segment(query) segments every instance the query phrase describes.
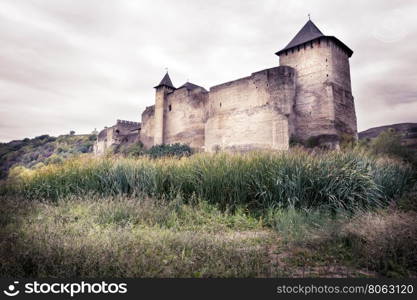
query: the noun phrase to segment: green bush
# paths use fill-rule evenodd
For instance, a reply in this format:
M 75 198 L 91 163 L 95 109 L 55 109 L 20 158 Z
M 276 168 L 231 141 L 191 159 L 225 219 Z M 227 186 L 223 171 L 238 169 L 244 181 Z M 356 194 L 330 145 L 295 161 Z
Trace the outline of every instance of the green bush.
M 374 139 L 370 143 L 370 148 L 373 153 L 377 155 L 381 155 L 382 154 L 391 156 L 399 158 L 403 160 L 408 163 L 410 163 L 417 167 L 417 154 L 415 150 L 407 148 L 407 147 L 401 144 L 401 136 L 397 133 L 396 133 L 394 129 L 390 129 L 381 133 Z
M 401 143 L 401 137 L 393 129 L 389 129 L 379 134 L 371 143 L 371 150 L 376 154 L 386 154 L 400 156 L 404 155 L 405 150 Z
M 319 137 L 315 136 L 312 136 L 310 137 L 306 140 L 305 145 L 308 148 L 314 148 L 319 146 Z
M 134 143 L 127 145 L 121 145 L 123 146 L 119 147 L 118 152 L 126 156 L 131 156 L 135 157 L 137 156 L 144 155 L 145 154 L 145 150 L 143 148 L 143 144 L 140 142 L 136 142 L 138 143 Z
M 177 144 L 165 145 L 164 144 L 160 145 L 152 146 L 146 153 L 151 156 L 150 157 L 154 158 L 158 158 L 168 156 L 176 156 L 178 157 L 189 156 L 192 154 L 192 150 L 188 145 L 176 143 Z
M 90 143 L 86 143 L 82 144 L 81 146 L 79 146 L 77 150 L 81 153 L 86 153 L 91 152 L 92 144 Z
M 355 136 L 351 134 L 343 133 L 342 133 L 340 137 L 340 147 L 343 149 L 350 149 L 354 148 L 357 143 Z
M 290 147 L 303 146 L 303 141 L 297 137 L 293 135 L 291 135 L 289 141 L 289 145 Z

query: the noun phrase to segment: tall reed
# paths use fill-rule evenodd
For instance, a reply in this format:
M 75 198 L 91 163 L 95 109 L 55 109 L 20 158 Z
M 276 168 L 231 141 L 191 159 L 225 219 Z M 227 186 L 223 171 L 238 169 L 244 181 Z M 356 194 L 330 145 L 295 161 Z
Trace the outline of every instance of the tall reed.
M 242 205 L 249 208 L 263 209 L 274 207 L 287 207 L 304 208 L 327 207 L 334 209 L 355 209 L 381 205 L 401 194 L 406 190 L 412 180 L 413 170 L 408 166 L 392 160 L 376 158 L 360 151 L 334 152 L 310 154 L 297 149 L 290 152 L 256 152 L 244 154 L 198 154 L 180 159 L 172 158 L 163 158 L 154 160 L 147 158 L 80 158 L 68 160 L 61 165 L 50 165 L 27 173 L 14 183 L 15 191 L 31 198 L 43 198 L 54 199 L 69 195 L 83 195 L 87 193 L 95 193 L 99 195 L 129 195 L 144 194 L 159 198 L 171 199 L 179 193 L 188 199 L 192 195 L 225 208 L 232 208 Z

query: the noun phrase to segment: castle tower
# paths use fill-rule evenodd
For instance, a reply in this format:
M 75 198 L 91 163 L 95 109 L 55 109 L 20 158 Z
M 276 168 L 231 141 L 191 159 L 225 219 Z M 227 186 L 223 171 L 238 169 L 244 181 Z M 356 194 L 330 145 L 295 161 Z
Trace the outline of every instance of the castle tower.
M 311 139 L 318 143 L 327 144 L 334 147 L 338 147 L 341 137 L 348 135 L 357 138 L 357 130 L 354 100 L 352 94 L 349 61 L 353 51 L 336 37 L 324 35 L 311 20 L 307 22 L 286 47 L 276 53 L 279 57 L 281 66 L 290 66 L 296 70 L 296 92 L 294 108 L 294 121 L 293 136 L 304 141 Z
M 155 103 L 154 136 L 154 145 L 159 145 L 164 143 L 164 126 L 166 99 L 167 94 L 175 90 L 175 89 L 169 76 L 168 71 L 158 85 L 154 87 L 156 90 Z

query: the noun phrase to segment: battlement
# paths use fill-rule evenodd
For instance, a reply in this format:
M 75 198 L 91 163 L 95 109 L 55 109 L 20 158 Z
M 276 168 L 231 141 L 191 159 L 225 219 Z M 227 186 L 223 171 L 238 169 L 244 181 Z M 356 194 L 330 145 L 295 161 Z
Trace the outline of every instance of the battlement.
M 139 122 L 130 121 L 126 120 L 122 120 L 118 119 L 117 121 L 117 125 L 128 127 L 138 127 L 142 124 Z
M 155 110 L 155 105 L 150 105 L 152 106 L 147 106 L 143 113 L 141 114 L 145 115 L 149 115 L 154 114 Z

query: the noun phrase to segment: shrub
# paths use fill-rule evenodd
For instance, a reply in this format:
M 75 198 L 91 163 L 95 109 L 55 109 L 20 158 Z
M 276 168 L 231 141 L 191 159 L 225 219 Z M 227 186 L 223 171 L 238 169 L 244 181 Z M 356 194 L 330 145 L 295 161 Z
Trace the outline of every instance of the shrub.
M 417 167 L 417 154 L 414 150 L 410 149 L 405 146 L 401 144 L 401 136 L 397 133 L 396 133 L 394 129 L 390 129 L 385 131 L 378 135 L 375 139 L 371 141 L 370 146 L 371 151 L 375 154 L 379 155 L 383 154 L 399 158 L 408 163 L 410 163 Z
M 402 195 L 403 196 L 399 199 L 398 204 L 399 209 L 400 209 L 404 211 L 412 211 L 417 212 L 417 184 L 415 184 L 411 190 L 406 193 Z
M 291 135 L 289 141 L 289 146 L 291 147 L 302 146 L 303 144 L 302 140 L 297 137 L 293 135 Z
M 128 145 L 124 145 L 120 147 L 119 146 L 118 152 L 126 156 L 134 156 L 132 157 L 143 155 L 145 154 L 145 152 L 143 148 L 143 144 L 140 142 L 136 142 L 138 143 L 133 143 Z
M 146 153 L 150 155 L 150 157 L 155 158 L 157 158 L 167 156 L 176 156 L 178 157 L 189 156 L 192 154 L 192 150 L 188 145 L 176 143 L 176 144 L 167 145 L 161 144 L 163 145 L 157 145 L 150 148 Z
M 305 145 L 308 148 L 314 148 L 318 146 L 319 146 L 319 138 L 316 136 L 312 136 L 310 137 L 306 140 Z
M 371 143 L 371 147 L 372 151 L 376 154 L 387 154 L 391 155 L 402 156 L 404 148 L 401 144 L 401 137 L 392 129 L 384 131 L 377 136 Z
M 91 152 L 92 145 L 90 144 L 92 143 L 85 143 L 81 145 L 80 145 L 77 150 L 81 153 L 86 153 Z
M 415 253 L 417 253 L 417 225 L 415 221 L 417 217 L 416 212 L 402 212 L 390 210 L 384 212 L 366 213 L 358 215 L 349 223 L 343 228 L 341 234 L 345 239 L 355 258 L 370 268 L 377 271 L 386 276 L 391 277 L 407 276 L 406 270 L 417 270 L 417 259 Z
M 351 149 L 355 146 L 357 141 L 356 140 L 355 136 L 351 134 L 343 133 L 342 133 L 340 137 L 340 147 L 343 149 Z

